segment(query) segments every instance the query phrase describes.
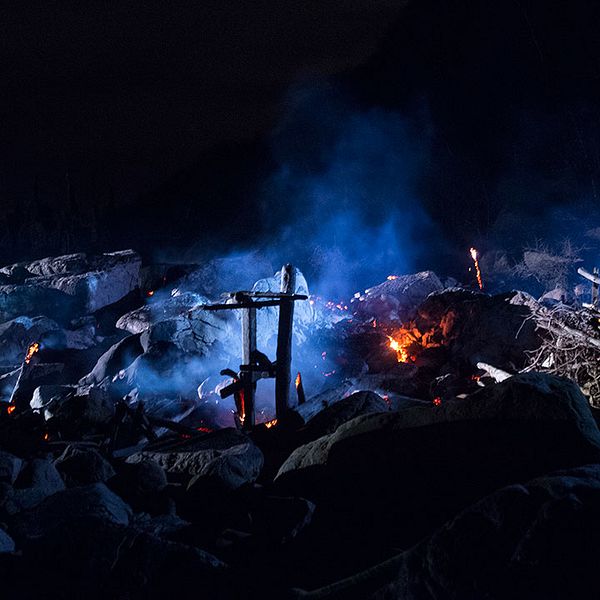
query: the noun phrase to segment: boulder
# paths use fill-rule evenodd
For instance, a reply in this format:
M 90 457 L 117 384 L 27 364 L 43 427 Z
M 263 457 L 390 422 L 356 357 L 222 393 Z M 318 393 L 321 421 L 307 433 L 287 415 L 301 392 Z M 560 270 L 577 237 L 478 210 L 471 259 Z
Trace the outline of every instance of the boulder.
M 284 490 L 316 501 L 322 511 L 324 529 L 343 527 L 347 543 L 366 542 L 373 531 L 372 544 L 385 544 L 386 540 L 402 548 L 416 541 L 478 498 L 506 484 L 521 481 L 557 469 L 593 462 L 600 459 L 600 435 L 585 399 L 574 383 L 554 376 L 530 373 L 516 376 L 466 398 L 436 406 L 409 408 L 396 412 L 364 415 L 342 425 L 332 434 L 321 437 L 295 450 L 281 467 L 276 481 Z M 339 512 L 340 502 L 346 508 Z
M 39 412 L 43 415 L 45 420 L 47 420 L 53 417 L 59 405 L 76 392 L 75 386 L 57 385 L 42 385 L 35 388 L 30 403 L 30 407 L 35 411 Z
M 231 589 L 231 579 L 224 564 L 212 555 L 200 549 L 169 541 L 130 526 L 115 521 L 114 515 L 110 511 L 103 517 L 80 517 L 76 515 L 67 523 L 50 523 L 37 539 L 28 539 L 24 545 L 24 557 L 31 572 L 35 572 L 36 576 L 22 581 L 23 598 L 64 598 L 66 589 L 70 598 L 125 598 L 133 600 L 158 600 L 170 597 L 193 597 L 199 594 L 207 598 L 230 598 L 241 597 Z M 124 521 L 124 512 L 116 521 Z M 68 491 L 74 493 L 78 487 Z
M 191 440 L 134 454 L 127 459 L 127 463 L 135 463 L 150 459 L 156 462 L 169 473 L 191 480 L 189 486 L 199 487 L 205 482 L 211 482 L 228 489 L 235 489 L 247 483 L 255 482 L 263 465 L 263 455 L 248 437 L 234 429 L 222 429 Z
M 75 300 L 76 306 L 82 314 L 89 314 L 116 302 L 124 297 L 139 285 L 139 275 L 141 264 L 141 257 L 131 249 L 123 251 L 108 253 L 89 259 L 89 271 L 75 274 L 62 273 L 36 277 L 25 281 L 29 284 L 33 284 L 40 288 L 48 288 L 59 290 Z
M 18 411 L 27 410 L 34 394 L 35 389 L 43 385 L 55 385 L 63 383 L 63 376 L 64 364 L 60 363 L 36 363 L 32 361 L 31 363 L 22 365 L 17 381 L 11 395 L 10 402 L 15 405 Z
M 13 488 L 5 487 L 3 497 L 1 509 L 5 514 L 13 515 L 33 508 L 52 495 L 65 489 L 63 480 L 51 461 L 46 459 L 33 459 L 21 472 L 16 480 Z
M 23 465 L 23 460 L 7 452 L 0 451 L 0 483 L 7 483 L 12 485 L 15 481 L 20 472 Z
M 384 282 L 367 290 L 353 299 L 353 305 L 359 315 L 367 315 L 383 321 L 404 321 L 413 318 L 419 305 L 426 299 L 429 294 L 442 291 L 445 287 L 435 273 L 431 271 L 425 271 L 414 274 L 391 276 Z
M 60 456 L 56 459 L 54 463 L 66 484 L 70 487 L 107 481 L 116 474 L 111 464 L 96 450 L 92 448 L 78 447 L 74 445 L 69 445 Z
M 93 369 L 90 373 L 82 378 L 79 383 L 83 386 L 97 384 L 101 383 L 104 379 L 108 377 L 112 378 L 120 371 L 126 368 L 140 355 L 145 351 L 141 344 L 139 335 L 132 335 L 126 337 L 113 345 L 103 354 L 101 355 Z
M 12 538 L 0 527 L 0 553 L 14 552 L 15 548 L 15 544 Z
M 24 511 L 12 518 L 10 530 L 17 540 L 31 539 L 43 536 L 54 529 L 64 532 L 72 528 L 73 524 L 79 519 L 86 518 L 94 518 L 119 525 L 128 525 L 132 514 L 131 508 L 119 497 L 111 491 L 101 482 L 88 485 L 70 488 L 56 493 L 50 496 L 33 508 Z
M 45 315 L 60 322 L 66 322 L 76 308 L 76 303 L 73 297 L 58 289 L 32 283 L 20 285 L 0 285 L 0 321 L 4 322 L 23 316 Z
M 358 416 L 372 413 L 387 412 L 389 408 L 384 399 L 376 393 L 369 391 L 358 391 L 324 409 L 307 422 L 305 429 L 305 433 L 308 439 L 315 439 L 334 432 L 340 425 Z
M 43 316 L 33 317 L 33 318 L 21 316 L 0 325 L 0 363 L 5 364 L 20 365 L 23 361 L 30 345 L 34 342 L 40 343 L 48 333 L 61 331 L 59 325 L 53 320 Z
M 600 565 L 600 545 L 596 532 L 600 526 L 600 465 L 591 465 L 545 476 L 521 486 L 513 486 L 500 490 L 467 509 L 426 540 L 405 555 L 391 582 L 373 595 L 373 600 L 394 597 L 410 600 L 425 597 L 433 599 L 486 597 L 499 599 L 594 598 L 597 594 L 596 574 Z

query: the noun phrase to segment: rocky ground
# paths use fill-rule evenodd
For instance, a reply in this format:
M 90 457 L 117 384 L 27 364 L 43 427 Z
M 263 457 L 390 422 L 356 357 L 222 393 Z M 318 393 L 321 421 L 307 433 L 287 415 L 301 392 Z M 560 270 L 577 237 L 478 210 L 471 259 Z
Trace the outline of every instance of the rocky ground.
M 229 265 L 144 265 L 133 250 L 92 257 L 78 254 L 0 268 L 0 575 L 5 598 L 164 598 L 173 596 L 215 598 L 440 599 L 595 598 L 600 551 L 600 440 L 590 388 L 552 373 L 552 364 L 539 353 L 549 342 L 541 320 L 558 308 L 554 299 L 537 300 L 522 291 L 488 295 L 443 282 L 432 272 L 392 277 L 343 304 L 312 297 L 296 311 L 294 366 L 301 371 L 308 399 L 274 426 L 271 392 L 259 396 L 259 424 L 249 435 L 234 428 L 232 408 L 217 395 L 220 368 L 239 366 L 239 323 L 234 315 L 204 311 L 201 307 L 229 289 L 275 289 L 278 279 L 268 275 L 223 283 Z M 272 352 L 277 314 L 266 308 L 259 319 L 259 348 Z M 560 307 L 571 315 L 570 330 L 593 340 L 596 323 L 578 308 Z M 310 293 L 298 271 L 297 292 Z

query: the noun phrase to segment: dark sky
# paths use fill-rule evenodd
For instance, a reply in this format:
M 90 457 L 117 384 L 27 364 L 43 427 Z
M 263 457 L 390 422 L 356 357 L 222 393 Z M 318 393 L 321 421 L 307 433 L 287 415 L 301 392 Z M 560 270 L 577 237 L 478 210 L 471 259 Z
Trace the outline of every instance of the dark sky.
M 296 77 L 310 73 L 324 75 L 339 72 L 365 60 L 373 52 L 389 25 L 398 17 L 400 3 L 387 0 L 330 2 L 312 1 L 219 1 L 196 2 L 67 2 L 40 4 L 34 9 L 30 3 L 1 8 L 0 23 L 2 102 L 2 140 L 0 153 L 28 170 L 54 168 L 75 170 L 88 161 L 110 163 L 115 178 L 132 186 L 137 192 L 147 190 L 194 160 L 201 150 L 220 142 L 243 140 L 265 132 L 276 119 L 282 94 Z
M 296 144 L 291 165 L 310 174 L 328 168 L 313 159 L 331 149 L 321 131 L 353 112 L 388 111 L 410 130 L 421 160 L 412 166 L 416 198 L 450 244 L 522 243 L 534 220 L 565 205 L 585 208 L 600 204 L 600 6 L 594 1 L 515 0 L 503 2 L 465 0 L 280 2 L 72 2 L 3 5 L 0 9 L 0 201 L 0 248 L 7 261 L 74 250 L 136 246 L 147 253 L 162 246 L 240 242 L 244 228 L 261 233 L 262 215 L 273 212 L 258 189 L 282 164 L 273 148 L 273 132 L 284 130 L 287 147 Z M 292 122 L 298 91 L 313 86 L 335 89 L 336 101 L 306 108 L 300 121 Z M 377 180 L 377 156 L 373 156 L 373 180 Z

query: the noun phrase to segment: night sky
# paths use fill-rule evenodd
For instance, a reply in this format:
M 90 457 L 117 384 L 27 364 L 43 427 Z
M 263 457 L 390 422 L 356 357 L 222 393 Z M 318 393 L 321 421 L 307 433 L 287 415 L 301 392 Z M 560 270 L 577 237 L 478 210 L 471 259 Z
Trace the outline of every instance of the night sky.
M 327 158 L 347 137 L 347 123 L 375 114 L 402 124 L 402 153 L 388 138 L 373 150 L 377 142 L 363 137 L 370 163 L 360 168 L 374 174 L 355 208 L 367 220 L 385 223 L 388 209 L 402 214 L 408 204 L 397 196 L 408 193 L 431 233 L 453 251 L 473 242 L 485 246 L 524 244 L 528 236 L 564 225 L 563 208 L 575 219 L 599 205 L 600 140 L 600 6 L 595 2 L 516 1 L 512 2 L 443 1 L 281 2 L 90 3 L 2 7 L 0 20 L 1 82 L 0 191 L 3 209 L 0 221 L 0 247 L 6 262 L 64 252 L 135 247 L 151 258 L 180 249 L 187 258 L 190 248 L 207 253 L 261 244 L 271 235 L 275 238 L 289 214 L 283 189 L 304 189 L 298 182 L 332 170 Z M 376 184 L 394 170 L 401 170 L 402 190 Z M 284 170 L 298 177 L 286 188 L 273 186 L 273 177 Z M 381 178 L 377 173 L 390 151 L 398 158 Z M 423 251 L 410 259 L 418 266 L 436 259 Z M 318 209 L 327 212 L 328 195 Z M 426 229 L 414 225 L 411 237 Z M 380 130 L 365 127 L 365 137 Z M 290 214 L 301 220 L 296 206 Z

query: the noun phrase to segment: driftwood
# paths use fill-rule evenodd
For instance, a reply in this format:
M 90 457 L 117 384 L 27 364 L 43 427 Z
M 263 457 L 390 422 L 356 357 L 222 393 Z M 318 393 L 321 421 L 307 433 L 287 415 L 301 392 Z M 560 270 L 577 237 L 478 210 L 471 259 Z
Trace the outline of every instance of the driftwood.
M 501 369 L 484 362 L 477 362 L 477 368 L 484 371 L 492 378 L 499 383 L 513 376 L 512 374 L 505 371 Z
M 576 381 L 592 406 L 600 408 L 600 321 L 595 311 L 586 309 L 578 310 L 563 305 L 549 310 L 541 305 L 533 309 L 530 319 L 534 319 L 537 330 L 543 341 L 538 349 L 529 353 L 529 363 L 521 372 L 537 370 L 564 376 Z

